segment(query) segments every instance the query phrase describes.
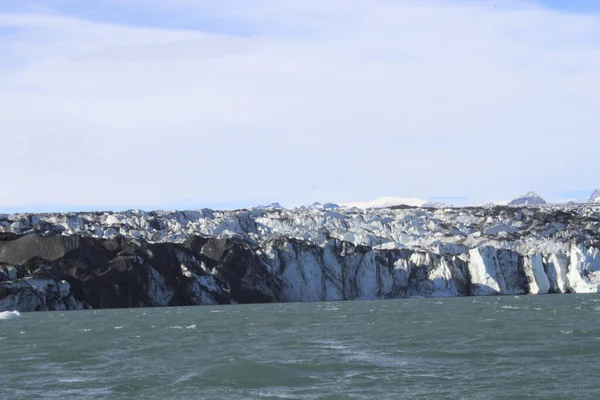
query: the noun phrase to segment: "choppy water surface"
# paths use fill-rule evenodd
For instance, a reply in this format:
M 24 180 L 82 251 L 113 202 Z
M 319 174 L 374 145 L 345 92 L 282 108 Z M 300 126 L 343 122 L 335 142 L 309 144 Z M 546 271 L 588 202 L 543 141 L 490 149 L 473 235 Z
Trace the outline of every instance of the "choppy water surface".
M 506 399 L 600 399 L 600 297 L 596 295 L 548 295 L 544 296 L 491 297 L 234 306 L 29 313 L 17 318 L 0 320 L 0 398 L 43 398 L 250 399 L 254 398 L 277 399 Z

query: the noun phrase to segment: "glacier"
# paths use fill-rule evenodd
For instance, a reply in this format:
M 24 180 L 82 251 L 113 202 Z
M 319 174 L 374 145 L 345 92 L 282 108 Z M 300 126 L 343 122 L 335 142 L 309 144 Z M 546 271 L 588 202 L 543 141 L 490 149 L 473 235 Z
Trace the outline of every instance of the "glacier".
M 238 210 L 142 211 L 29 214 L 0 214 L 0 310 L 34 311 L 41 310 L 307 301 L 331 301 L 359 299 L 563 293 L 595 293 L 600 286 L 600 204 L 455 207 L 430 207 L 402 206 L 361 208 L 318 203 L 308 207 L 286 209 L 277 204 Z

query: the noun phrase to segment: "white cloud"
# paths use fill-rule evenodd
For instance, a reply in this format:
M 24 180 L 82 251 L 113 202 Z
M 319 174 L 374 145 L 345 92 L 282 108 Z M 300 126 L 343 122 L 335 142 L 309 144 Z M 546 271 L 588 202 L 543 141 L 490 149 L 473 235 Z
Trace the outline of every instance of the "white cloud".
M 54 13 L 0 14 L 0 27 L 18 28 L 15 34 L 0 36 L 0 129 L 4 167 L 0 206 L 24 203 L 113 204 L 172 204 L 181 199 L 196 199 L 198 204 L 240 201 L 281 201 L 284 205 L 320 201 L 361 201 L 383 196 L 414 196 L 421 197 L 467 195 L 480 202 L 533 190 L 541 194 L 598 186 L 600 136 L 595 132 L 600 99 L 600 17 L 566 14 L 514 2 L 480 3 L 369 1 L 296 1 L 160 2 L 136 0 L 129 7 L 168 13 L 171 26 L 188 26 L 194 18 L 219 21 L 220 29 L 197 30 L 144 28 L 88 21 Z M 252 26 L 257 35 L 223 34 L 224 27 L 239 24 Z

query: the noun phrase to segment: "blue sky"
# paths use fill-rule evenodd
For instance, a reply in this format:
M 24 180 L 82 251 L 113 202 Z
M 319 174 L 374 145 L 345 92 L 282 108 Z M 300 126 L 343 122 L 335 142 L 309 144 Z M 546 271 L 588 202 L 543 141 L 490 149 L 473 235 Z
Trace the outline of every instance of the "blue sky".
M 223 16 L 200 13 L 195 14 L 192 19 L 187 17 L 184 9 L 176 7 L 154 7 L 141 4 L 135 1 L 103 1 L 99 0 L 83 1 L 29 1 L 25 0 L 23 5 L 13 1 L 5 1 L 0 10 L 11 12 L 49 12 L 98 22 L 134 26 L 174 29 L 186 29 L 208 31 L 217 33 L 247 35 L 258 33 L 259 29 L 250 22 L 242 19 L 234 19 Z
M 596 0 L 541 0 L 540 3 L 549 8 L 557 9 L 557 10 L 573 12 L 586 14 L 589 13 L 600 13 L 600 3 Z
M 213 1 L 101 0 L 0 0 L 0 109 L 6 113 L 0 121 L 4 165 L 11 171 L 3 174 L 5 191 L 0 197 L 0 212 L 68 209 L 238 207 L 276 202 L 289 206 L 319 202 L 367 201 L 384 196 L 410 197 L 470 204 L 509 199 L 532 189 L 547 199 L 582 198 L 600 185 L 596 113 L 600 106 L 600 1 L 506 1 L 294 0 Z
M 156 8 L 157 2 L 124 1 L 98 0 L 23 0 L 19 1 L 7 0 L 0 0 L 0 12 L 51 12 L 94 21 L 138 26 L 183 29 L 201 30 L 225 34 L 242 35 L 259 34 L 265 28 L 261 24 L 228 12 L 202 12 L 189 16 L 184 2 L 171 2 L 165 1 L 162 6 Z M 600 2 L 596 0 L 533 0 L 529 1 L 516 2 L 520 6 L 534 6 L 546 9 L 587 15 L 600 13 Z M 501 10 L 505 7 L 514 7 L 515 2 L 511 1 L 495 0 L 465 0 L 463 4 L 486 6 Z M 242 1 L 225 1 L 233 8 L 253 8 L 251 0 L 241 7 Z M 218 3 L 215 1 L 198 1 L 199 7 L 204 10 L 215 10 L 209 5 Z M 402 0 L 397 0 L 396 3 L 402 3 Z M 462 3 L 456 0 L 452 3 Z M 259 1 L 254 4 L 264 3 Z

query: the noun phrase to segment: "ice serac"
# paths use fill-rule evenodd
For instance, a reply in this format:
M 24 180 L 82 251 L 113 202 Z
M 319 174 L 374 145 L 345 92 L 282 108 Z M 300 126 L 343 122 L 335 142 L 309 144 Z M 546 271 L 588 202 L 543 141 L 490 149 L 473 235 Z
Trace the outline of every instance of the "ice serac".
M 600 252 L 598 248 L 588 248 L 573 245 L 571 249 L 570 256 L 570 262 L 566 276 L 569 282 L 570 287 L 574 293 L 597 293 L 600 285 Z
M 489 248 L 476 248 L 469 251 L 470 259 L 468 265 L 471 278 L 472 292 L 475 295 L 488 295 L 506 292 L 506 288 L 504 279 L 499 269 L 499 265 L 495 256 L 495 249 Z
M 363 209 L 320 204 L 287 210 L 278 205 L 230 211 L 201 210 L 189 211 L 140 211 L 51 214 L 22 214 L 0 215 L 0 310 L 21 311 L 97 308 L 140 307 L 305 301 L 327 301 L 386 298 L 598 292 L 600 287 L 600 204 L 530 206 L 529 202 L 522 206 L 496 206 L 453 208 L 394 206 Z
M 544 294 L 549 292 L 550 288 L 550 282 L 544 268 L 541 255 L 534 254 L 524 257 L 524 270 L 529 286 L 529 293 L 534 294 Z
M 549 281 L 550 285 L 550 292 L 555 293 L 567 293 L 570 288 L 569 282 L 567 276 L 569 261 L 566 254 L 551 254 L 545 258 L 544 263 Z

